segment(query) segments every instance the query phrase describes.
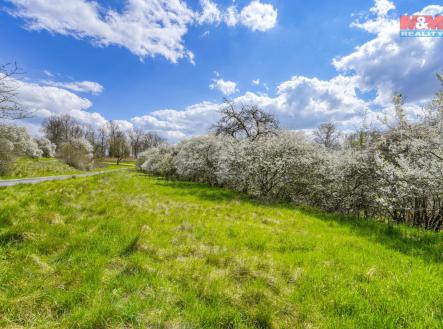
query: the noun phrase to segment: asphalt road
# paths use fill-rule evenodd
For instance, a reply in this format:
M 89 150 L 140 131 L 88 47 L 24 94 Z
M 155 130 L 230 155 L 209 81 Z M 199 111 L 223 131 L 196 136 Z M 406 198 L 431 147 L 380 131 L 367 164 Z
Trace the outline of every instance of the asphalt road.
M 53 181 L 64 180 L 74 178 L 86 177 L 104 174 L 107 173 L 130 169 L 128 168 L 121 168 L 123 169 L 118 169 L 103 171 L 87 173 L 83 174 L 79 174 L 56 176 L 41 177 L 29 178 L 14 179 L 8 180 L 0 180 L 0 187 L 5 187 L 17 185 L 22 184 L 35 184 L 48 181 Z

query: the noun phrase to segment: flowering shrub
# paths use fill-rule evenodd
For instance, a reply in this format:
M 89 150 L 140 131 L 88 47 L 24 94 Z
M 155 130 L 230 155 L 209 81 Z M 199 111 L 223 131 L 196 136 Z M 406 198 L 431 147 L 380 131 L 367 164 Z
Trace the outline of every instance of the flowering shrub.
M 0 124 L 0 174 L 4 174 L 7 173 L 13 161 L 16 156 L 26 155 L 35 158 L 41 157 L 43 152 L 39 149 L 37 143 L 30 137 L 25 128 L 21 128 L 13 125 Z
M 93 152 L 93 148 L 91 144 L 87 140 L 83 138 L 75 138 L 70 140 L 70 142 L 64 143 L 60 146 L 59 156 L 63 159 L 65 163 L 78 169 L 84 170 L 88 170 L 92 167 Z
M 381 131 L 363 130 L 347 136 L 342 145 L 337 144 L 339 134 L 332 124 L 324 125 L 317 135 L 315 143 L 304 138 L 302 134 L 272 130 L 272 134 L 250 136 L 247 132 L 243 138 L 228 137 L 207 136 L 192 138 L 181 143 L 177 147 L 163 146 L 144 152 L 139 159 L 139 169 L 151 174 L 227 187 L 261 198 L 305 204 L 358 217 L 373 218 L 408 224 L 438 231 L 443 227 L 443 88 L 426 108 L 427 112 L 421 119 L 412 123 L 407 121 L 403 108 L 403 97 L 395 94 L 394 101 L 395 116 L 393 122 L 386 122 L 387 128 Z M 230 122 L 220 121 L 220 126 L 229 130 L 224 136 L 229 136 Z M 443 76 L 438 76 L 443 87 Z
M 218 172 L 219 180 L 222 184 L 258 197 L 272 199 L 301 200 L 307 185 L 315 179 L 312 175 L 320 159 L 319 154 L 314 144 L 305 141 L 302 135 L 293 133 L 282 133 L 276 136 L 268 136 L 254 141 L 248 140 L 227 144 L 222 153 Z
M 420 124 L 400 127 L 392 130 L 380 140 L 379 151 L 375 158 L 377 169 L 380 174 L 377 196 L 375 200 L 377 207 L 390 216 L 396 222 L 405 222 L 415 226 L 422 226 L 428 229 L 436 230 L 442 226 L 443 204 L 443 132 L 440 127 L 431 127 Z
M 181 179 L 197 182 L 203 182 L 212 185 L 218 185 L 218 179 L 217 174 L 219 167 L 221 154 L 220 153 L 224 146 L 230 143 L 230 138 L 218 137 L 217 137 L 211 135 L 207 136 L 198 137 L 185 141 L 178 145 L 178 152 L 174 159 L 174 164 L 177 176 Z
M 417 124 L 402 127 L 393 128 L 380 134 L 364 147 L 350 147 L 338 150 L 328 150 L 306 139 L 300 134 L 281 131 L 277 136 L 266 136 L 253 141 L 248 139 L 238 140 L 227 137 L 204 136 L 189 139 L 175 147 L 165 146 L 148 150 L 140 155 L 138 165 L 141 170 L 150 174 L 226 187 L 258 197 L 270 200 L 279 200 L 310 205 L 324 209 L 367 218 L 388 218 L 399 223 L 405 223 L 438 231 L 443 225 L 443 142 L 436 128 Z
M 176 170 L 174 163 L 174 158 L 176 154 L 175 148 L 173 146 L 165 145 L 161 145 L 155 148 L 151 148 L 139 154 L 137 162 L 137 167 L 144 172 L 148 174 L 162 176 L 171 178 L 175 176 Z
M 42 156 L 48 158 L 50 158 L 55 157 L 56 151 L 56 145 L 53 143 L 48 139 L 44 137 L 38 137 L 40 138 L 36 138 L 35 141 L 37 143 L 38 147 L 42 152 Z

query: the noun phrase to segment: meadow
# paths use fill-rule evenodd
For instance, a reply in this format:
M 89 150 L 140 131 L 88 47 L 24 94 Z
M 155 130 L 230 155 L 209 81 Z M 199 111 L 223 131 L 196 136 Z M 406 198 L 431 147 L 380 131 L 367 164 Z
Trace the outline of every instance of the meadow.
M 194 183 L 168 181 L 129 170 L 92 177 L 4 188 L 0 188 L 0 327 L 13 328 L 443 328 L 443 234 L 408 227 L 347 218 L 284 204 L 265 204 L 228 190 Z
M 10 172 L 6 175 L 0 175 L 0 180 L 5 179 L 16 179 L 34 177 L 41 177 L 76 174 L 80 174 L 88 172 L 77 169 L 62 162 L 62 160 L 55 158 L 40 158 L 34 159 L 27 157 L 18 157 L 13 163 Z M 134 167 L 134 162 L 128 161 L 122 163 L 118 165 L 116 163 L 113 159 L 107 159 L 91 170 L 89 172 L 118 169 L 129 167 Z

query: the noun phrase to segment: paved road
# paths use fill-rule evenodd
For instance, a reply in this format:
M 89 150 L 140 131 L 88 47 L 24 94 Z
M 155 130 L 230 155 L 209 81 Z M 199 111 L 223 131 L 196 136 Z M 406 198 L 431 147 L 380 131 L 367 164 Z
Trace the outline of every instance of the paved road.
M 0 180 L 0 187 L 4 187 L 17 185 L 22 184 L 36 184 L 42 182 L 51 181 L 64 180 L 74 178 L 86 177 L 98 175 L 118 171 L 131 169 L 129 168 L 121 168 L 123 169 L 118 169 L 103 171 L 93 172 L 82 174 L 76 174 L 57 176 L 39 177 L 31 178 L 27 178 L 7 180 Z

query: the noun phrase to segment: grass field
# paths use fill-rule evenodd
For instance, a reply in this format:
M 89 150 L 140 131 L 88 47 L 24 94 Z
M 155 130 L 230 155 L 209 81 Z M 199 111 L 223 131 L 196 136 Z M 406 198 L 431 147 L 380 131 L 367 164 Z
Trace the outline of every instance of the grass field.
M 20 157 L 15 162 L 10 173 L 4 176 L 0 176 L 0 179 L 11 179 L 33 177 L 41 177 L 62 175 L 79 174 L 86 172 L 84 171 L 78 170 L 64 163 L 60 160 L 55 158 L 43 158 L 35 159 L 24 157 Z M 115 161 L 107 160 L 100 166 L 91 170 L 91 172 L 115 169 L 119 169 L 129 167 L 134 167 L 134 163 L 129 162 L 125 162 L 117 166 Z
M 71 167 L 57 159 L 53 158 L 46 158 L 34 159 L 25 157 L 21 157 L 16 159 L 12 167 L 11 172 L 4 176 L 0 176 L 0 179 L 8 179 L 19 178 L 34 177 L 53 176 L 57 175 L 74 174 L 82 173 L 83 172 L 72 167 Z
M 131 171 L 122 171 L 99 176 L 27 186 L 0 188 L 0 327 L 49 328 L 443 328 L 443 235 L 404 227 L 350 220 L 283 205 L 263 205 L 228 191 L 190 183 L 170 182 L 153 178 Z

